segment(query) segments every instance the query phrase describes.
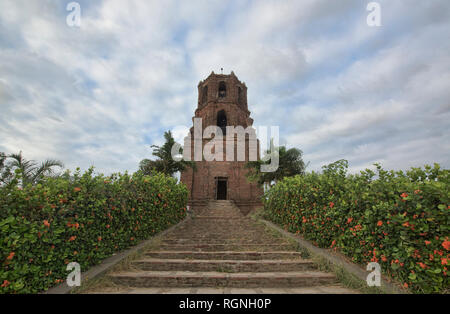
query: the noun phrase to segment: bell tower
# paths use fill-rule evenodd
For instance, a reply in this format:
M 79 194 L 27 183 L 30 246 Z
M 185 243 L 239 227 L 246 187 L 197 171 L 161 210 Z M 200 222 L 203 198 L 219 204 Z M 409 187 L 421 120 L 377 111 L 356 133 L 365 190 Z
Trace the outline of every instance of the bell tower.
M 253 120 L 248 109 L 246 84 L 240 81 L 232 71 L 230 75 L 212 73 L 207 78 L 198 84 L 198 102 L 193 119 L 201 119 L 201 134 L 206 134 L 205 129 L 210 126 L 218 127 L 222 131 L 223 137 L 223 157 L 219 160 L 208 161 L 204 159 L 200 161 L 195 161 L 197 167 L 196 172 L 189 168 L 181 174 L 181 181 L 187 185 L 190 192 L 190 204 L 195 208 L 202 207 L 210 200 L 224 199 L 234 201 L 243 213 L 247 213 L 255 207 L 261 204 L 260 198 L 263 193 L 262 188 L 255 183 L 250 183 L 245 175 L 247 171 L 245 165 L 253 155 L 259 158 L 259 144 L 255 136 L 255 141 L 251 141 L 248 133 L 240 143 L 245 142 L 245 159 L 239 158 L 237 146 L 238 138 L 236 134 L 227 134 L 227 130 L 231 127 L 240 128 L 252 131 Z M 199 129 L 194 133 L 194 126 L 190 129 L 191 149 L 191 160 L 195 160 L 194 155 L 194 140 L 201 141 L 203 152 L 206 146 L 213 138 L 204 137 L 198 139 Z M 234 146 L 234 157 L 231 161 L 226 155 L 227 146 L 231 141 Z
M 240 81 L 232 71 L 230 75 L 218 74 L 212 72 L 207 78 L 198 84 L 198 104 L 195 113 L 195 117 L 201 117 L 203 120 L 203 126 L 217 125 L 217 108 L 223 107 L 222 117 L 226 117 L 228 125 L 233 126 L 241 126 L 245 128 L 252 125 L 253 121 L 250 117 L 250 112 L 248 111 L 247 96 L 247 88 L 246 84 Z

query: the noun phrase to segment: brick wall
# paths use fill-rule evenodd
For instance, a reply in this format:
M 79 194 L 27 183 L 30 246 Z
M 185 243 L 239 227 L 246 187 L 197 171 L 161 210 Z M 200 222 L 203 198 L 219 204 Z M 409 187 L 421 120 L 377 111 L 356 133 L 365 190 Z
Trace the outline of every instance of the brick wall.
M 197 171 L 193 172 L 190 168 L 181 174 L 181 181 L 187 185 L 190 192 L 191 204 L 200 204 L 202 200 L 216 199 L 216 177 L 227 178 L 227 199 L 235 201 L 245 214 L 255 207 L 261 205 L 260 198 L 263 193 L 263 188 L 254 183 L 250 183 L 246 177 L 247 170 L 244 166 L 249 159 L 249 137 L 245 138 L 245 161 L 237 161 L 237 149 L 238 139 L 234 136 L 225 136 L 223 140 L 223 148 L 222 161 L 197 161 Z M 198 90 L 199 94 L 198 105 L 194 118 L 202 118 L 202 133 L 207 126 L 216 126 L 218 111 L 225 110 L 228 126 L 241 126 L 245 129 L 252 126 L 253 121 L 247 108 L 247 88 L 244 83 L 240 82 L 232 71 L 231 75 L 218 75 L 213 73 L 206 79 L 199 83 Z M 227 141 L 234 146 L 234 161 L 226 161 Z M 190 134 L 191 157 L 194 161 L 194 131 L 191 127 Z M 222 81 L 226 87 L 226 97 L 219 97 L 219 86 Z M 212 139 L 198 139 L 202 144 L 203 149 Z M 259 159 L 259 141 L 252 147 L 257 150 L 255 154 Z

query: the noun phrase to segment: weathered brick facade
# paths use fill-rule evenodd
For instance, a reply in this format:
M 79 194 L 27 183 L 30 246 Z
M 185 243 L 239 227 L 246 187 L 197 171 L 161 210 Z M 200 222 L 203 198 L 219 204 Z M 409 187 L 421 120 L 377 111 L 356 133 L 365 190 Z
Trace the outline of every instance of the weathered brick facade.
M 245 175 L 247 171 L 244 166 L 251 156 L 259 157 L 259 141 L 249 141 L 249 137 L 238 139 L 236 135 L 225 134 L 223 138 L 223 146 L 222 161 L 196 161 L 197 170 L 193 171 L 189 168 L 181 174 L 181 181 L 187 185 L 190 192 L 190 204 L 195 207 L 206 204 L 208 200 L 221 199 L 233 200 L 243 213 L 247 213 L 255 207 L 261 204 L 260 199 L 263 192 L 262 188 L 254 183 L 250 183 Z M 240 82 L 232 71 L 230 75 L 216 74 L 212 72 L 210 76 L 198 84 L 198 105 L 193 118 L 202 118 L 202 133 L 194 133 L 194 126 L 190 131 L 189 141 L 185 143 L 185 152 L 190 141 L 191 147 L 191 160 L 195 160 L 194 155 L 194 139 L 201 143 L 201 152 L 213 138 L 200 138 L 207 126 L 240 126 L 245 129 L 253 124 L 247 105 L 247 88 L 245 83 Z M 238 142 L 245 141 L 245 159 L 240 158 L 238 162 Z M 227 144 L 235 147 L 233 161 L 228 161 L 226 156 L 227 150 Z

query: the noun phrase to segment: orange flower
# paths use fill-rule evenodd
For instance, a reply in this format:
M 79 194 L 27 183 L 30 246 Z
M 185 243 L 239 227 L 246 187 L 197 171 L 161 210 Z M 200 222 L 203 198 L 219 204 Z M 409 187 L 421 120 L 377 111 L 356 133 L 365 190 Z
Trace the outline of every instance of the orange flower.
M 76 187 L 75 186 L 74 191 L 77 192 L 81 191 L 81 188 L 80 187 Z
M 382 226 L 383 224 L 383 222 L 381 220 L 377 222 L 377 226 Z
M 432 241 L 428 241 L 426 240 L 424 241 L 426 245 L 429 245 L 431 242 Z
M 333 202 L 329 202 L 331 203 L 329 204 L 330 208 L 333 208 L 335 204 Z
M 71 236 L 69 239 L 69 241 L 74 241 L 76 238 L 76 236 Z
M 98 241 L 101 241 L 102 239 L 102 237 L 100 235 L 98 238 Z
M 442 258 L 441 261 L 442 266 L 443 265 L 447 265 L 448 261 L 447 258 Z
M 50 222 L 49 224 L 48 220 L 44 220 L 43 224 L 45 224 L 43 225 L 49 228 L 50 226 Z
M 404 283 L 403 287 L 406 288 L 408 288 L 408 284 L 406 283 Z
M 381 258 L 383 262 L 386 262 L 387 260 L 387 258 L 383 255 L 382 254 Z
M 450 250 L 450 241 L 447 240 L 443 242 L 442 245 L 446 250 Z
M 353 218 L 348 218 L 347 221 L 347 223 L 351 223 L 353 220 Z
M 419 262 L 418 261 L 419 266 L 424 269 L 428 266 L 424 264 L 425 263 Z
M 408 194 L 404 192 L 404 194 L 403 192 L 400 196 L 403 198 L 409 197 L 408 196 Z
M 0 286 L 4 288 L 8 286 L 9 286 L 10 282 L 8 280 L 4 280 L 3 284 Z
M 9 257 L 8 255 L 7 260 L 12 260 L 15 254 L 15 252 L 10 252 Z
M 131 237 L 130 240 L 133 241 L 134 241 L 134 237 Z

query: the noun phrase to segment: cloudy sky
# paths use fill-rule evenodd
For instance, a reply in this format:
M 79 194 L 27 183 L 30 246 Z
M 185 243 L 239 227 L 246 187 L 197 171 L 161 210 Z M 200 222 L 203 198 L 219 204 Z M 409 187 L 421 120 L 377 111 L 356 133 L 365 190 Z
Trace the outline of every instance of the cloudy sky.
M 23 151 L 26 158 L 38 160 L 53 158 L 62 160 L 68 168 L 95 166 L 99 172 L 135 171 L 140 160 L 151 155 L 150 145 L 161 143 L 163 131 L 171 129 L 180 140 L 192 121 L 197 99 L 197 83 L 213 71 L 233 72 L 248 85 L 249 109 L 257 125 L 280 126 L 281 143 L 302 149 L 310 170 L 320 169 L 322 165 L 344 158 L 348 159 L 353 173 L 379 161 L 387 168 L 401 169 L 437 162 L 450 167 L 450 0 L 380 0 L 382 27 L 368 27 L 366 0 L 234 1 L 230 0 L 130 1 L 116 0 L 78 1 L 81 7 L 81 27 L 69 27 L 66 22 L 68 0 L 0 0 L 0 151 L 8 153 Z

